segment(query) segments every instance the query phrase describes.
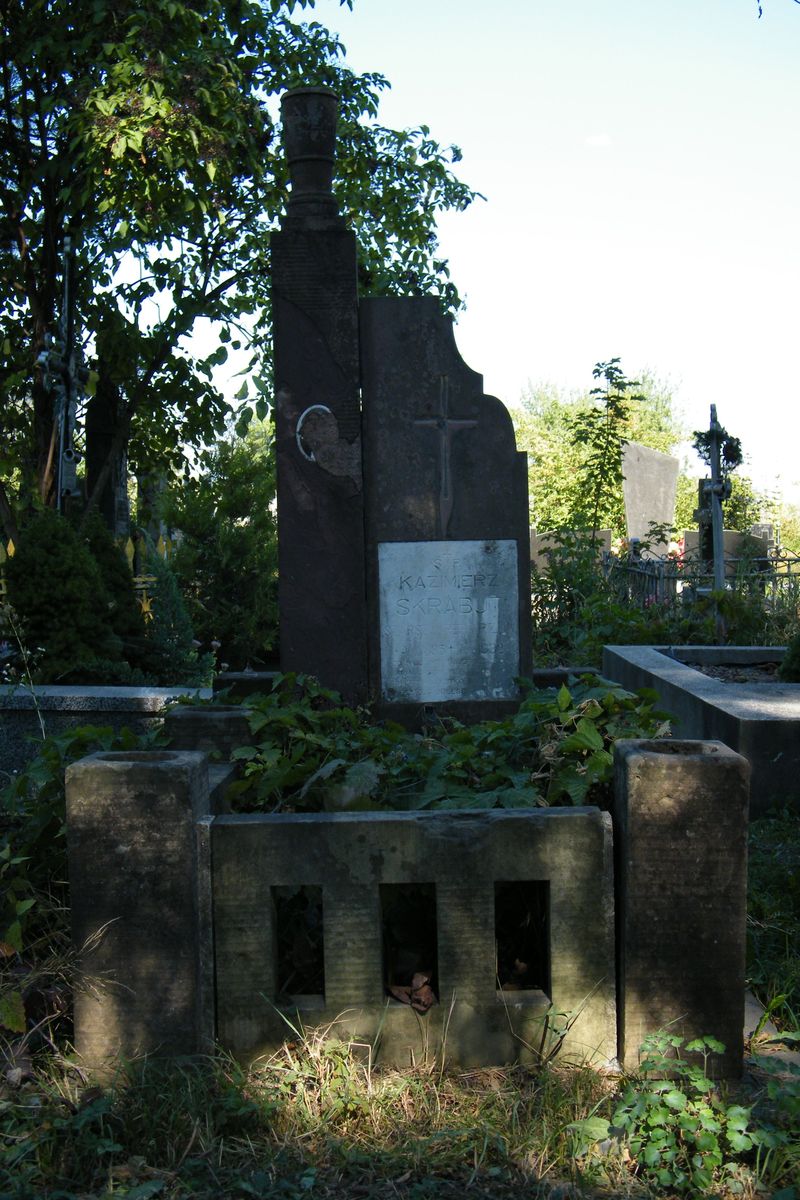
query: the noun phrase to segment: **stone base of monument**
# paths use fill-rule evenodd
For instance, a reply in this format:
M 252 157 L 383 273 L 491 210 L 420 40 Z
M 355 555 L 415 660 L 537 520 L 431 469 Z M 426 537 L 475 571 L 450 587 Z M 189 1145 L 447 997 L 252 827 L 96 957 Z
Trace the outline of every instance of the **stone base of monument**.
M 197 749 L 90 756 L 67 772 L 68 837 L 75 940 L 87 985 L 76 999 L 75 1046 L 93 1068 L 138 1053 L 205 1053 L 213 1039 L 244 1061 L 269 1053 L 302 1030 L 359 1042 L 380 1062 L 402 1066 L 432 1060 L 467 1067 L 537 1061 L 559 1044 L 561 1060 L 634 1064 L 639 1039 L 669 1021 L 687 1037 L 714 1034 L 729 1044 L 723 1071 L 734 1076 L 741 1065 L 747 763 L 727 749 L 701 743 L 621 743 L 614 815 L 587 808 L 421 813 L 217 815 L 205 754 Z M 210 710 L 171 721 L 176 737 L 208 744 Z M 230 731 L 237 714 L 224 708 L 219 721 Z
M 337 1033 L 377 1047 L 381 1061 L 403 1066 L 433 1056 L 464 1067 L 531 1060 L 554 1040 L 550 1031 L 569 1023 L 562 1052 L 567 1058 L 607 1063 L 615 1057 L 613 878 L 610 815 L 586 808 L 427 814 L 409 813 L 254 815 L 219 817 L 212 825 L 213 882 L 218 1036 L 223 1046 L 246 1059 L 274 1050 L 285 1038 L 298 1013 L 304 1024 L 335 1024 Z M 317 946 L 323 965 L 320 994 L 293 1000 L 280 972 L 292 977 L 292 963 L 281 964 L 280 947 L 286 943 L 275 892 L 310 885 L 322 888 L 322 917 Z M 524 924 L 534 911 L 543 928 L 543 945 L 528 986 L 518 990 L 498 959 L 498 946 L 518 938 L 517 962 L 528 953 Z M 498 927 L 497 886 L 539 883 L 542 905 L 521 903 L 517 929 Z M 415 975 L 430 980 L 422 1005 L 412 1006 Z M 432 916 L 432 935 L 419 901 L 421 891 Z
M 720 740 L 747 759 L 752 769 L 750 813 L 755 819 L 765 814 L 773 805 L 800 805 L 797 781 L 800 774 L 800 684 L 776 682 L 730 682 L 709 676 L 687 664 L 747 666 L 754 663 L 781 662 L 786 647 L 696 646 L 606 646 L 603 655 L 603 673 L 633 691 L 647 687 L 657 692 L 659 704 L 674 717 L 672 733 L 683 738 Z

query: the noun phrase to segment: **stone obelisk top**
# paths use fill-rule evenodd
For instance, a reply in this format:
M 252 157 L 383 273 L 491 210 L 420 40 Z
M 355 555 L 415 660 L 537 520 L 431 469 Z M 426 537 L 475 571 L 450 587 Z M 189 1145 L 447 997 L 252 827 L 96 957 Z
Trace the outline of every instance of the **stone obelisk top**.
M 332 191 L 332 184 L 335 161 L 335 145 L 339 100 L 332 90 L 321 87 L 308 87 L 286 92 L 281 101 L 283 140 L 291 186 L 291 191 L 282 228 L 329 229 L 346 227 Z

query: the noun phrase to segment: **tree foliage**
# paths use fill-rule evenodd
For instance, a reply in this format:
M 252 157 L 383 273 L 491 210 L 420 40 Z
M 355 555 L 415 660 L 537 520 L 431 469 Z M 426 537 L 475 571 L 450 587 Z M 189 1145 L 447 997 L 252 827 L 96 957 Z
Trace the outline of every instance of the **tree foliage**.
M 529 453 L 529 488 L 532 524 L 541 531 L 563 528 L 591 528 L 594 517 L 598 528 L 611 528 L 618 533 L 624 533 L 624 516 L 620 473 L 617 484 L 602 491 L 595 515 L 594 493 L 587 483 L 587 473 L 592 463 L 592 445 L 575 435 L 581 431 L 594 431 L 597 436 L 592 469 L 600 469 L 599 454 L 605 445 L 606 452 L 618 454 L 621 439 L 641 443 L 666 453 L 673 453 L 685 434 L 680 419 L 675 410 L 670 385 L 645 372 L 636 387 L 641 398 L 632 403 L 621 403 L 616 425 L 616 448 L 606 441 L 606 405 L 598 403 L 598 390 L 568 395 L 551 386 L 532 387 L 523 398 L 522 409 L 514 414 L 518 446 Z
M 201 472 L 191 478 L 174 480 L 167 494 L 164 514 L 168 524 L 180 530 L 179 544 L 170 557 L 170 564 L 182 588 L 197 638 L 207 647 L 217 642 L 219 659 L 233 669 L 264 666 L 277 637 L 277 538 L 275 505 L 275 460 L 269 425 L 254 420 L 243 439 L 231 435 L 203 456 Z
M 100 564 L 91 552 L 86 540 L 81 538 L 66 519 L 46 509 L 32 521 L 15 555 L 9 559 L 5 570 L 9 601 L 22 623 L 22 633 L 28 650 L 38 662 L 37 680 L 41 682 L 74 682 L 77 672 L 99 662 L 109 665 L 123 663 L 123 642 L 115 627 L 120 616 L 124 625 L 123 605 L 107 586 Z
M 230 409 L 213 376 L 232 350 L 253 349 L 239 400 L 263 417 L 269 392 L 268 240 L 286 200 L 287 178 L 274 120 L 276 95 L 297 84 L 328 84 L 342 95 L 337 193 L 359 236 L 363 281 L 374 291 L 435 291 L 452 307 L 459 302 L 445 262 L 438 254 L 435 219 L 438 210 L 466 207 L 475 195 L 450 169 L 460 156 L 456 147 L 440 147 L 426 127 L 400 132 L 376 122 L 383 76 L 350 71 L 337 38 L 306 15 L 314 0 L 85 0 L 3 0 L 2 97 L 0 104 L 0 282 L 3 408 L 0 420 L 0 511 L 8 530 L 16 507 L 54 500 L 56 443 L 52 401 L 40 362 L 61 306 L 63 237 L 70 230 L 76 242 L 74 289 L 75 323 L 97 393 L 114 413 L 114 435 L 90 502 L 100 494 L 116 452 L 128 445 L 133 470 L 182 465 L 184 445 L 209 442 L 222 433 Z

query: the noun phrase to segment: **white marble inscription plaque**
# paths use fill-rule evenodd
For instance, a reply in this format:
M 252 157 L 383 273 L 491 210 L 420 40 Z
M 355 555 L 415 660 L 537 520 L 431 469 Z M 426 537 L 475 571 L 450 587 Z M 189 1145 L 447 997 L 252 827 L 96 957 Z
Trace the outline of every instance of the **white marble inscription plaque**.
M 385 701 L 430 703 L 457 700 L 484 700 L 513 698 L 516 694 L 514 678 L 519 672 L 517 546 L 514 540 L 492 541 L 454 541 L 379 543 L 379 607 L 381 662 L 381 694 Z

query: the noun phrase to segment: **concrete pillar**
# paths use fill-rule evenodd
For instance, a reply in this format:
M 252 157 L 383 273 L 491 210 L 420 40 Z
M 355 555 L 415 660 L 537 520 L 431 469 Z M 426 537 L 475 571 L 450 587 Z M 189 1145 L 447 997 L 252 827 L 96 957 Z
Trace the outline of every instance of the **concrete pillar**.
M 639 1046 L 647 1034 L 663 1029 L 688 1039 L 711 1034 L 726 1045 L 726 1053 L 714 1073 L 731 1078 L 741 1075 L 743 1047 L 748 806 L 750 769 L 747 761 L 719 741 L 620 741 L 615 745 L 615 826 L 619 1047 L 620 1061 L 627 1070 L 637 1067 Z
M 211 934 L 207 758 L 202 752 L 162 751 L 99 752 L 68 766 L 66 774 L 67 829 L 73 938 L 80 955 L 81 979 L 75 995 L 75 1047 L 92 1068 L 111 1066 L 116 1057 L 130 1058 L 145 1053 L 188 1054 L 208 1051 L 213 1043 L 213 960 Z

